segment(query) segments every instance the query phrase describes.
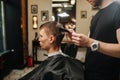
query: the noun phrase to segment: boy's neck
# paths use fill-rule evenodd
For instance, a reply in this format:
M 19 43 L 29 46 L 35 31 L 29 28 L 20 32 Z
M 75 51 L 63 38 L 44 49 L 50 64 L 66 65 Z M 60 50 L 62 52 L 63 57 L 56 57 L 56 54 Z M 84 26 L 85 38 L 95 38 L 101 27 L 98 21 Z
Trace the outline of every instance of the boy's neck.
M 48 54 L 56 52 L 57 52 L 61 49 L 58 47 L 54 47 L 50 48 L 48 51 L 47 50 Z

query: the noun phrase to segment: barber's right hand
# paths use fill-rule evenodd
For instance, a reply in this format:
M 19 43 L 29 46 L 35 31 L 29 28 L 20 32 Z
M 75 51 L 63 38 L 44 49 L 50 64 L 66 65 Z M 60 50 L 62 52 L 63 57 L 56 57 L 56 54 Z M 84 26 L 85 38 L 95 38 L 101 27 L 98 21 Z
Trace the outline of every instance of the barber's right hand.
M 87 36 L 83 34 L 74 32 L 75 31 L 70 31 L 71 35 L 70 38 L 71 36 L 71 41 L 76 45 L 82 47 L 88 47 L 89 45 L 89 39 L 91 39 Z

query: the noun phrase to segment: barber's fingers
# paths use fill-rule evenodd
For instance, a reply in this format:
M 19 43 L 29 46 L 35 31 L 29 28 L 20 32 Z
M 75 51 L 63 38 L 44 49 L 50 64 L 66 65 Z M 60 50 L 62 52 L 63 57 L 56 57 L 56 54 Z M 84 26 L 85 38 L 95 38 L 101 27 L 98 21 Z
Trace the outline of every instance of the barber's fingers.
M 71 33 L 76 32 L 72 29 L 68 29 L 69 33 L 73 34 Z
M 72 39 L 80 40 L 80 39 L 82 35 L 80 33 L 72 32 Z
M 80 46 L 81 46 L 81 44 L 79 40 L 73 39 L 72 40 L 72 41 L 75 45 Z
M 74 31 L 75 30 L 69 29 L 68 29 L 69 33 L 68 31 L 67 35 L 71 40 L 72 34 Z
M 89 39 L 86 35 L 79 33 L 73 32 L 72 35 L 71 39 L 73 43 L 77 45 L 78 46 L 86 46 L 88 44 L 89 40 Z
M 81 34 L 79 34 L 75 32 L 73 32 L 72 35 L 71 39 L 74 44 L 78 46 L 80 46 L 81 38 Z

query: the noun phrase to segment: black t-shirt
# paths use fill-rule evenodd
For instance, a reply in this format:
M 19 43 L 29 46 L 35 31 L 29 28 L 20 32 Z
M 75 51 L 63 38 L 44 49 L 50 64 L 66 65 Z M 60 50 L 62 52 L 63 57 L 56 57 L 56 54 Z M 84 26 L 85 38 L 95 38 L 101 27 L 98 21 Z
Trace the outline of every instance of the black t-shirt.
M 91 22 L 90 31 L 90 37 L 95 39 L 98 40 L 109 43 L 118 43 L 116 35 L 116 31 L 119 27 L 120 29 L 120 3 L 118 2 L 114 2 L 107 7 L 103 9 L 99 10 L 99 11 L 93 18 Z M 90 48 L 88 48 L 86 56 L 85 70 L 85 74 L 86 80 L 118 80 L 118 76 L 120 68 L 120 59 L 111 57 L 103 54 L 99 52 L 95 51 L 96 52 L 92 52 Z

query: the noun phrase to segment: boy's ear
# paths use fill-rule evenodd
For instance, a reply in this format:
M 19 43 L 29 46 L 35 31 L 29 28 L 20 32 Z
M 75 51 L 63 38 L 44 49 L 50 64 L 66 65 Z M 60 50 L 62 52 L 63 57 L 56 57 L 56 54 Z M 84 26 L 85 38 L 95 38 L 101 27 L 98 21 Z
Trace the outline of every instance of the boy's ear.
M 50 43 L 53 43 L 55 40 L 55 36 L 54 35 L 50 35 L 49 38 Z

